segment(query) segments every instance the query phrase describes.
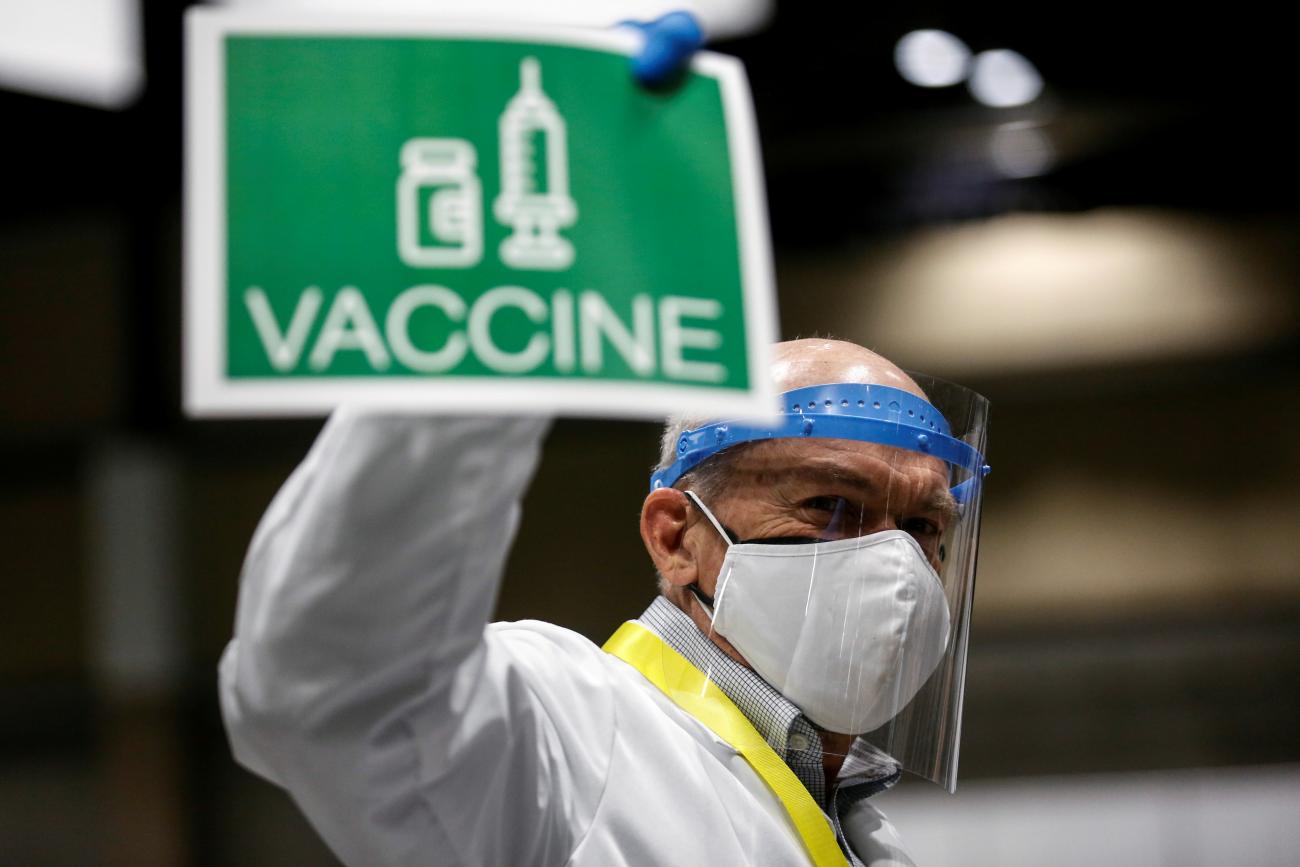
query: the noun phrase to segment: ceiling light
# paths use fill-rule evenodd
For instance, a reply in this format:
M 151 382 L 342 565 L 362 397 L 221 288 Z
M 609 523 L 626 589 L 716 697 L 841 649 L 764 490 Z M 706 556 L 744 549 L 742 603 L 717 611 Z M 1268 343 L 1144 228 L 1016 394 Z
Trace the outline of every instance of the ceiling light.
M 1012 107 L 1027 104 L 1039 96 L 1043 87 L 1042 77 L 1032 64 L 1022 55 L 1006 48 L 980 52 L 973 60 L 968 85 L 973 96 L 983 104 L 993 107 Z
M 959 83 L 966 77 L 971 54 L 969 49 L 960 39 L 944 31 L 932 29 L 912 31 L 902 37 L 896 45 L 894 55 L 896 67 L 904 79 L 913 84 L 924 87 L 943 87 Z

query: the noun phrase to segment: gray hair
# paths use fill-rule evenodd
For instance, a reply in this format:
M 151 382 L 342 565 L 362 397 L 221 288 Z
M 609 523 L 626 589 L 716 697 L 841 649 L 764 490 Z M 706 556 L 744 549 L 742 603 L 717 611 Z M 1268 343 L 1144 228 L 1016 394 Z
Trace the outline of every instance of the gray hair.
M 726 488 L 732 458 L 748 444 L 740 444 L 708 458 L 685 473 L 671 485 L 679 490 L 691 490 L 711 507 Z M 681 415 L 670 417 L 665 424 L 661 437 L 660 457 L 654 472 L 665 470 L 676 462 L 678 440 L 683 434 L 708 423 L 711 419 Z M 660 595 L 668 595 L 670 584 L 656 571 L 656 586 Z
M 750 444 L 742 443 L 706 459 L 682 475 L 671 487 L 681 490 L 691 489 L 710 505 L 725 489 L 731 467 L 732 459 Z M 668 418 L 662 433 L 660 456 L 655 472 L 667 469 L 676 462 L 678 441 L 683 434 L 709 423 L 713 419 L 681 415 Z

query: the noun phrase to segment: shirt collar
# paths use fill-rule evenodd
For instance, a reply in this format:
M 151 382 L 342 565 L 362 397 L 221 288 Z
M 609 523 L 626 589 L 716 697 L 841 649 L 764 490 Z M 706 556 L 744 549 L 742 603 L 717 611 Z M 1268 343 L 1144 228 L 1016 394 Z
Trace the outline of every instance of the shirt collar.
M 814 727 L 793 703 L 755 673 L 729 657 L 699 629 L 687 614 L 663 596 L 658 596 L 638 620 L 703 673 L 728 697 L 824 807 L 828 804 L 822 761 L 822 745 Z M 836 787 L 842 797 L 851 791 L 858 795 L 853 800 L 869 796 L 892 786 L 900 777 L 900 765 L 891 757 L 859 737 L 854 742 L 838 776 Z

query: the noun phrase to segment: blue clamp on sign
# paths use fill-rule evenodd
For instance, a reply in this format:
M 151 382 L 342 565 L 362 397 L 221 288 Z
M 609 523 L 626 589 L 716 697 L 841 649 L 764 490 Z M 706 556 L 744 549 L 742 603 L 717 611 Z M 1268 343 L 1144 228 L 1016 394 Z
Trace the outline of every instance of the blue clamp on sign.
M 665 14 L 649 22 L 625 21 L 620 25 L 636 28 L 644 33 L 645 41 L 641 49 L 631 60 L 633 75 L 641 84 L 652 87 L 665 83 L 688 64 L 693 54 L 705 44 L 705 37 L 698 19 L 688 11 L 680 10 Z
M 935 407 L 917 395 L 890 386 L 839 383 L 794 389 L 781 395 L 781 417 L 774 425 L 754 424 L 737 420 L 717 422 L 683 433 L 677 442 L 677 462 L 651 476 L 651 490 L 672 486 L 680 477 L 706 459 L 734 445 L 768 439 L 811 437 L 855 440 L 902 448 L 936 457 L 971 474 L 971 478 L 951 489 L 960 504 L 972 498 L 981 478 L 990 471 L 981 454 L 970 445 L 952 436 L 948 422 Z

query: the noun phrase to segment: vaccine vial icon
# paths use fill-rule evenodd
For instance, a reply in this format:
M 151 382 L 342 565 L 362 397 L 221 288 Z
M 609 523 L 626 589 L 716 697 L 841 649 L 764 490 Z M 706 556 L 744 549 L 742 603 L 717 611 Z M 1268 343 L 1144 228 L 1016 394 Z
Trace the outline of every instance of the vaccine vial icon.
M 520 63 L 520 90 L 511 98 L 499 120 L 499 145 L 501 169 L 501 189 L 494 203 L 494 213 L 498 221 L 511 229 L 511 233 L 500 245 L 500 257 L 507 266 L 517 269 L 559 270 L 571 266 L 575 255 L 572 243 L 559 234 L 560 230 L 573 224 L 577 217 L 577 207 L 569 193 L 566 124 L 555 105 L 542 90 L 540 63 L 530 56 Z
M 400 156 L 402 170 L 397 187 L 399 256 L 406 264 L 415 267 L 468 268 L 480 263 L 483 251 L 482 185 L 477 174 L 477 156 L 474 146 L 466 140 L 451 138 L 413 138 L 404 143 Z

